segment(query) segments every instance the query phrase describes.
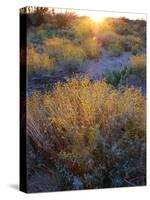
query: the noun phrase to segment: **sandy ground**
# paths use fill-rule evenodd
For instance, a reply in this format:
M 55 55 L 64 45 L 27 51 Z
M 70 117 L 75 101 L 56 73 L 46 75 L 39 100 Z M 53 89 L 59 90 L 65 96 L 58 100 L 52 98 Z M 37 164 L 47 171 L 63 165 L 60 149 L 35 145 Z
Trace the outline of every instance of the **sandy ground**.
M 129 64 L 130 62 L 131 53 L 129 52 L 125 52 L 125 53 L 118 57 L 112 57 L 104 53 L 102 57 L 97 60 L 89 60 L 84 62 L 83 65 L 84 66 L 82 70 L 85 74 L 88 74 L 88 76 L 95 80 L 102 80 L 103 76 L 103 73 L 107 70 L 119 70 L 123 68 Z M 35 90 L 37 90 L 43 92 L 48 89 L 49 90 L 56 82 L 61 81 L 65 81 L 65 76 L 67 76 L 67 75 L 64 70 L 60 65 L 57 70 L 55 75 L 41 74 L 35 76 L 29 81 L 28 82 L 27 89 L 27 96 L 31 96 Z
M 86 69 L 85 72 L 93 78 L 100 80 L 103 78 L 103 73 L 107 70 L 119 70 L 123 68 L 128 65 L 129 65 L 130 61 L 131 54 L 130 52 L 126 52 L 121 55 L 122 56 L 116 57 L 112 57 L 106 54 L 102 56 L 104 57 L 99 58 L 99 60 L 95 61 L 94 60 L 88 61 L 86 65 Z

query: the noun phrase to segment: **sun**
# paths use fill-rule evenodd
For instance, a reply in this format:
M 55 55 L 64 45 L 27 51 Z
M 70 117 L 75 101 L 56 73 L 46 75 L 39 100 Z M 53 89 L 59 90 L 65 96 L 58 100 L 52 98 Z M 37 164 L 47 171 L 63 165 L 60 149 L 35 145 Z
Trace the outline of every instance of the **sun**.
M 105 18 L 105 17 L 99 14 L 100 13 L 94 13 L 94 11 L 91 15 L 91 18 L 96 22 L 103 22 Z
M 87 16 L 91 18 L 91 19 L 97 23 L 102 22 L 104 21 L 107 16 L 105 15 L 107 14 L 98 11 L 94 11 L 84 10 L 78 10 L 80 11 L 75 11 L 81 16 Z

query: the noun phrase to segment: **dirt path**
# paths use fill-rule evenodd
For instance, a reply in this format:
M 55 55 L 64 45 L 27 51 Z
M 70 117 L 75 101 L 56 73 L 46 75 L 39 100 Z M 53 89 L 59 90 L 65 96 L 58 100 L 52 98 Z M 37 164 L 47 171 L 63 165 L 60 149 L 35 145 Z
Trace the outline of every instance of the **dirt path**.
M 103 77 L 103 73 L 107 70 L 119 70 L 123 68 L 128 65 L 129 65 L 130 62 L 131 52 L 126 52 L 121 55 L 122 56 L 115 57 L 109 56 L 107 52 L 104 52 L 102 57 L 97 60 L 88 60 L 84 62 L 82 71 L 90 77 L 91 79 L 96 80 L 101 80 Z M 65 77 L 68 77 L 67 72 L 65 72 L 64 68 L 60 67 L 59 67 L 56 74 L 55 75 L 43 74 L 36 75 L 33 77 L 32 78 L 28 84 L 27 96 L 31 96 L 35 90 L 38 90 L 42 92 L 43 94 L 47 89 L 50 90 L 53 86 L 53 85 L 59 81 L 65 81 Z M 135 85 L 139 86 L 136 84 L 135 84 Z
M 101 80 L 102 78 L 103 73 L 107 70 L 119 70 L 123 68 L 129 64 L 130 62 L 131 53 L 130 52 L 126 52 L 121 55 L 122 56 L 116 57 L 110 57 L 110 56 L 106 54 L 97 61 L 92 61 L 94 60 L 89 61 L 86 63 L 86 67 L 85 72 L 93 78 Z

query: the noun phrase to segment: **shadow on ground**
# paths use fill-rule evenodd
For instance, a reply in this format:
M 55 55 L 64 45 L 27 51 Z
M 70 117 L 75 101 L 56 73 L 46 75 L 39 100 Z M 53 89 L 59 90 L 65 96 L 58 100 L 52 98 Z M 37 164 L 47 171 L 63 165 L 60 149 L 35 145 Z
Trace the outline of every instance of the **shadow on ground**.
M 14 190 L 19 191 L 19 185 L 17 184 L 9 184 L 9 187 L 13 189 Z

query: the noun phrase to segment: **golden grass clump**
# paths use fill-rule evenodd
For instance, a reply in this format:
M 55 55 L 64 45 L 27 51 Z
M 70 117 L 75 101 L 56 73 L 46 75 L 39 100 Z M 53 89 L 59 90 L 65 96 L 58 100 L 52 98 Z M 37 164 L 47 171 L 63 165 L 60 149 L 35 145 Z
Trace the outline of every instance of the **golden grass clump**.
M 44 71 L 47 70 L 45 71 L 50 71 L 54 69 L 55 61 L 55 59 L 53 58 L 49 58 L 49 56 L 47 54 L 43 53 L 38 53 L 36 49 L 34 48 L 29 48 L 27 51 L 27 61 L 28 71 L 31 72 L 35 72 L 40 70 Z
M 126 88 L 124 92 L 120 92 L 104 82 L 97 81 L 99 82 L 92 83 L 86 78 L 82 80 L 74 78 L 65 83 L 57 83 L 53 91 L 42 96 L 40 93 L 36 93 L 32 96 L 28 98 L 28 133 L 34 142 L 38 141 L 39 145 L 46 153 L 47 151 L 48 158 L 56 164 L 64 165 L 67 168 L 74 174 L 83 174 L 92 171 L 101 163 L 106 164 L 107 160 L 112 158 L 112 153 L 108 152 L 112 147 L 114 145 L 118 145 L 122 152 L 126 145 L 126 141 L 139 139 L 143 140 L 145 136 L 145 98 L 143 97 L 138 89 L 130 88 Z M 39 141 L 38 139 L 36 133 L 37 129 L 30 131 L 33 124 L 38 124 L 38 129 Z M 103 152 L 99 150 L 99 145 L 101 141 L 100 147 L 103 148 Z M 108 144 L 108 150 L 106 147 Z M 115 161 L 116 157 L 113 158 Z
M 75 36 L 81 40 L 89 37 L 94 36 L 96 27 L 96 25 L 94 21 L 88 17 L 82 17 L 78 19 L 74 21 L 74 22 L 71 27 L 71 29 L 75 35 Z
M 146 79 L 146 55 L 144 54 L 140 54 L 142 55 L 138 55 L 132 56 L 130 60 L 131 60 L 131 66 L 133 73 L 139 77 L 142 81 L 145 81 Z
M 81 68 L 81 64 L 82 64 L 84 59 L 87 57 L 86 52 L 80 45 L 76 44 L 71 41 L 67 39 L 62 39 L 58 38 L 54 37 L 56 38 L 52 38 L 45 41 L 45 49 L 49 56 L 55 58 L 58 64 L 64 65 L 66 71 L 69 72 L 75 72 L 79 70 L 80 72 Z
M 73 58 L 81 60 L 85 58 L 86 55 L 85 54 L 84 50 L 79 46 L 75 45 L 72 43 L 68 43 L 68 44 L 64 46 L 63 53 L 63 58 L 64 60 L 68 60 Z
M 97 41 L 96 39 L 92 38 L 87 38 L 81 42 L 83 43 L 81 44 L 84 50 L 85 51 L 88 58 L 88 59 L 99 58 L 100 54 L 100 50 L 101 46 Z
M 44 45 L 46 49 L 46 50 L 49 54 L 50 55 L 54 56 L 56 55 L 60 56 L 62 53 L 64 43 L 68 42 L 68 40 L 64 39 L 64 40 L 61 38 L 54 37 L 49 39 L 48 39 L 44 41 Z
M 146 65 L 146 58 L 145 54 L 140 55 L 132 56 L 131 59 L 132 66 L 142 67 Z
M 45 41 L 45 47 L 50 56 L 52 56 L 56 57 L 58 61 L 72 59 L 72 58 L 77 59 L 82 59 L 86 56 L 84 51 L 81 47 L 66 39 L 63 39 L 55 37 L 56 38 L 52 38 Z

